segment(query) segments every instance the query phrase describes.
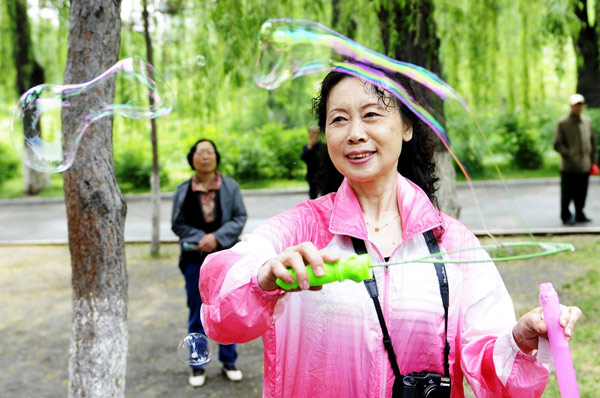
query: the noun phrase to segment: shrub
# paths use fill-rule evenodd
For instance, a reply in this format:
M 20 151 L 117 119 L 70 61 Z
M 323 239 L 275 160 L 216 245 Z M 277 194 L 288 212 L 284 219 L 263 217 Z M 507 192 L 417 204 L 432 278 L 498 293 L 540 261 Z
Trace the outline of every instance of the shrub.
M 543 164 L 542 150 L 539 146 L 538 137 L 532 132 L 532 128 L 528 128 L 527 123 L 519 120 L 517 112 L 508 110 L 504 113 L 499 121 L 499 130 L 503 137 L 503 141 L 506 150 L 512 158 L 516 166 L 521 169 L 533 170 L 541 168 Z
M 596 108 L 592 109 L 587 109 L 583 111 L 591 118 L 593 131 L 595 134 L 597 147 L 599 154 L 600 152 L 600 108 Z
M 274 178 L 278 176 L 277 168 L 278 166 L 277 161 L 272 151 L 259 139 L 252 133 L 246 133 L 231 141 L 226 150 L 227 154 L 226 160 L 227 164 L 223 166 L 222 171 L 231 170 L 230 174 L 239 181 L 246 181 L 259 179 Z
M 304 176 L 305 172 L 305 167 L 301 159 L 301 155 L 303 146 L 307 141 L 308 132 L 306 128 L 294 129 L 284 129 L 283 125 L 275 123 L 270 123 L 263 126 L 257 134 L 268 148 L 272 151 L 277 163 L 276 174 L 276 178 L 292 179 Z
M 123 191 L 140 190 L 146 190 L 150 188 L 150 181 L 152 170 L 152 164 L 151 151 L 144 149 L 142 145 L 139 149 L 129 148 L 124 148 L 115 152 L 115 173 L 120 186 Z M 166 183 L 168 179 L 167 173 L 161 167 L 160 176 L 161 184 Z
M 20 162 L 14 151 L 10 146 L 0 143 L 0 184 L 3 184 L 4 182 L 17 176 L 19 173 Z
M 282 124 L 274 123 L 268 123 L 255 130 L 243 133 L 234 131 L 230 131 L 215 135 L 214 140 L 218 147 L 221 154 L 221 164 L 219 168 L 223 173 L 232 177 L 241 182 L 264 179 L 293 179 L 303 176 L 306 168 L 300 158 L 303 144 L 305 143 L 307 134 L 305 129 L 286 129 Z
M 485 145 L 480 133 L 473 121 L 464 114 L 454 114 L 448 111 L 448 117 L 446 122 L 446 126 L 451 145 L 452 150 L 464 167 L 468 174 L 472 177 L 481 177 L 484 172 L 484 155 L 487 153 Z M 456 173 L 462 175 L 463 173 L 458 164 L 454 162 Z

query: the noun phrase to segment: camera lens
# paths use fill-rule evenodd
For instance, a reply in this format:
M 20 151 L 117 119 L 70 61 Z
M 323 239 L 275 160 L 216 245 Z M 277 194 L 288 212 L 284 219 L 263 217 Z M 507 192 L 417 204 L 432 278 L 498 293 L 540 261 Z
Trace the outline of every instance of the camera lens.
M 440 388 L 436 385 L 428 385 L 423 391 L 423 395 L 421 395 L 425 398 L 444 398 L 445 396 Z

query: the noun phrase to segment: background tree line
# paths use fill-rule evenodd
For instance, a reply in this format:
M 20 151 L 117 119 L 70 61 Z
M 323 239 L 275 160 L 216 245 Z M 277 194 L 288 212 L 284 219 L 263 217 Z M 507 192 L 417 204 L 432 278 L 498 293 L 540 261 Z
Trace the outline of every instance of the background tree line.
M 432 1 L 340 0 L 248 1 L 149 0 L 148 5 L 150 34 L 154 48 L 154 66 L 168 81 L 176 96 L 176 107 L 172 115 L 158 121 L 160 141 L 161 178 L 169 191 L 188 172 L 183 153 L 199 135 L 215 139 L 224 151 L 223 171 L 245 182 L 273 178 L 290 179 L 303 177 L 304 166 L 297 156 L 306 137 L 306 127 L 311 124 L 310 103 L 320 76 L 311 76 L 287 82 L 275 91 L 262 90 L 253 83 L 252 74 L 256 56 L 258 29 L 267 18 L 287 16 L 318 21 L 379 52 L 426 67 L 439 74 L 462 94 L 482 126 L 498 159 L 510 161 L 525 169 L 541 168 L 548 150 L 555 121 L 566 109 L 565 98 L 575 90 L 584 94 L 590 107 L 600 107 L 600 73 L 598 49 L 598 18 L 600 6 L 597 2 L 568 0 Z M 11 106 L 25 89 L 42 82 L 62 83 L 66 59 L 69 7 L 68 0 L 8 0 L 0 10 L 0 71 L 5 78 L 0 81 L 0 121 L 4 135 L 8 130 Z M 147 123 L 116 117 L 114 124 L 116 170 L 119 181 L 125 191 L 149 188 L 151 168 L 151 149 Z M 454 104 L 447 104 L 436 113 L 443 115 L 452 140 L 453 148 L 473 176 L 485 176 L 488 157 L 484 157 L 485 144 L 467 113 Z M 141 1 L 123 0 L 120 58 L 136 55 L 146 57 Z M 18 160 L 11 156 L 7 138 L 3 138 L 0 147 L 4 158 L 0 181 L 19 175 Z M 591 112 L 598 132 L 600 121 L 597 112 Z

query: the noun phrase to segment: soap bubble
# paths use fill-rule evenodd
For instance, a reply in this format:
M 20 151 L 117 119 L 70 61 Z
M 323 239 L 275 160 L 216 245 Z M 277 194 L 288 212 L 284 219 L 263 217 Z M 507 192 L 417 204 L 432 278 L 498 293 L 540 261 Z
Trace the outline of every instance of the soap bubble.
M 181 341 L 178 347 L 178 354 L 180 359 L 184 362 L 190 365 L 195 366 L 203 365 L 211 361 L 211 347 L 209 339 L 204 334 L 198 333 L 190 333 Z
M 314 21 L 289 19 L 269 19 L 262 25 L 259 36 L 259 52 L 256 63 L 254 78 L 256 85 L 270 90 L 279 87 L 283 81 L 314 73 L 335 70 L 358 77 L 392 93 L 435 132 L 447 146 L 449 142 L 442 124 L 430 111 L 409 95 L 405 88 L 373 66 L 393 72 L 400 73 L 426 88 L 442 99 L 450 98 L 456 100 L 468 111 L 466 104 L 460 95 L 449 85 L 432 72 L 419 66 L 395 60 L 361 45 L 330 29 Z
M 372 84 L 392 94 L 433 131 L 465 177 L 470 191 L 466 195 L 453 192 L 454 187 L 440 184 L 438 192 L 448 192 L 447 197 L 456 198 L 456 203 L 448 202 L 448 208 L 440 209 L 457 216 L 476 234 L 489 236 L 496 244 L 485 249 L 493 258 L 504 259 L 529 258 L 568 250 L 569 246 L 556 246 L 527 242 L 522 245 L 503 245 L 494 235 L 507 233 L 527 236 L 531 241 L 535 240 L 525 220 L 517 210 L 497 165 L 493 163 L 494 156 L 486 136 L 461 95 L 451 86 L 434 73 L 420 66 L 396 60 L 363 46 L 336 32 L 314 21 L 285 18 L 287 19 L 270 19 L 264 22 L 259 33 L 258 53 L 254 73 L 254 81 L 260 87 L 271 90 L 275 89 L 286 81 L 310 74 L 336 71 L 350 75 Z M 452 148 L 458 148 L 479 162 L 487 155 L 497 172 L 496 182 L 490 181 L 494 178 L 485 176 L 488 181 L 474 184 L 468 169 L 476 170 L 477 162 L 463 164 Z M 438 174 L 454 167 L 445 157 L 437 157 Z M 497 214 L 501 212 L 503 217 L 496 217 L 494 234 L 488 228 L 484 214 Z M 409 90 L 389 75 L 401 74 L 408 80 Z M 460 202 L 472 201 L 473 214 L 462 211 Z M 454 140 L 452 147 L 446 130 L 448 120 L 452 121 L 451 127 Z M 448 173 L 447 181 L 453 178 L 453 173 Z
M 64 85 L 42 84 L 31 88 L 21 96 L 13 111 L 11 126 L 11 138 L 14 147 L 26 165 L 39 171 L 48 173 L 61 172 L 69 168 L 73 161 L 83 134 L 92 123 L 107 116 L 118 115 L 134 119 L 149 119 L 164 116 L 171 112 L 174 101 L 173 94 L 162 77 L 155 72 L 153 66 L 137 56 L 121 60 L 97 77 L 85 83 Z M 63 110 L 68 108 L 74 114 L 81 115 L 82 121 L 75 134 L 67 134 L 63 136 L 61 116 Z M 114 103 L 103 103 L 92 106 L 82 98 L 106 91 L 112 83 L 117 87 Z

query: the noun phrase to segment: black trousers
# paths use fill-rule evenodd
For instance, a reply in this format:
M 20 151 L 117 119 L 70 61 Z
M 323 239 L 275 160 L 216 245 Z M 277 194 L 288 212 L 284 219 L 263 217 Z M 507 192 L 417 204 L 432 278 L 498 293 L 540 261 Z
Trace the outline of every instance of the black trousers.
M 589 173 L 569 172 L 561 172 L 561 218 L 563 221 L 567 221 L 571 219 L 572 215 L 569 209 L 569 207 L 572 200 L 574 202 L 575 212 L 575 218 L 579 219 L 584 217 L 583 208 L 584 208 L 588 189 L 589 179 Z

